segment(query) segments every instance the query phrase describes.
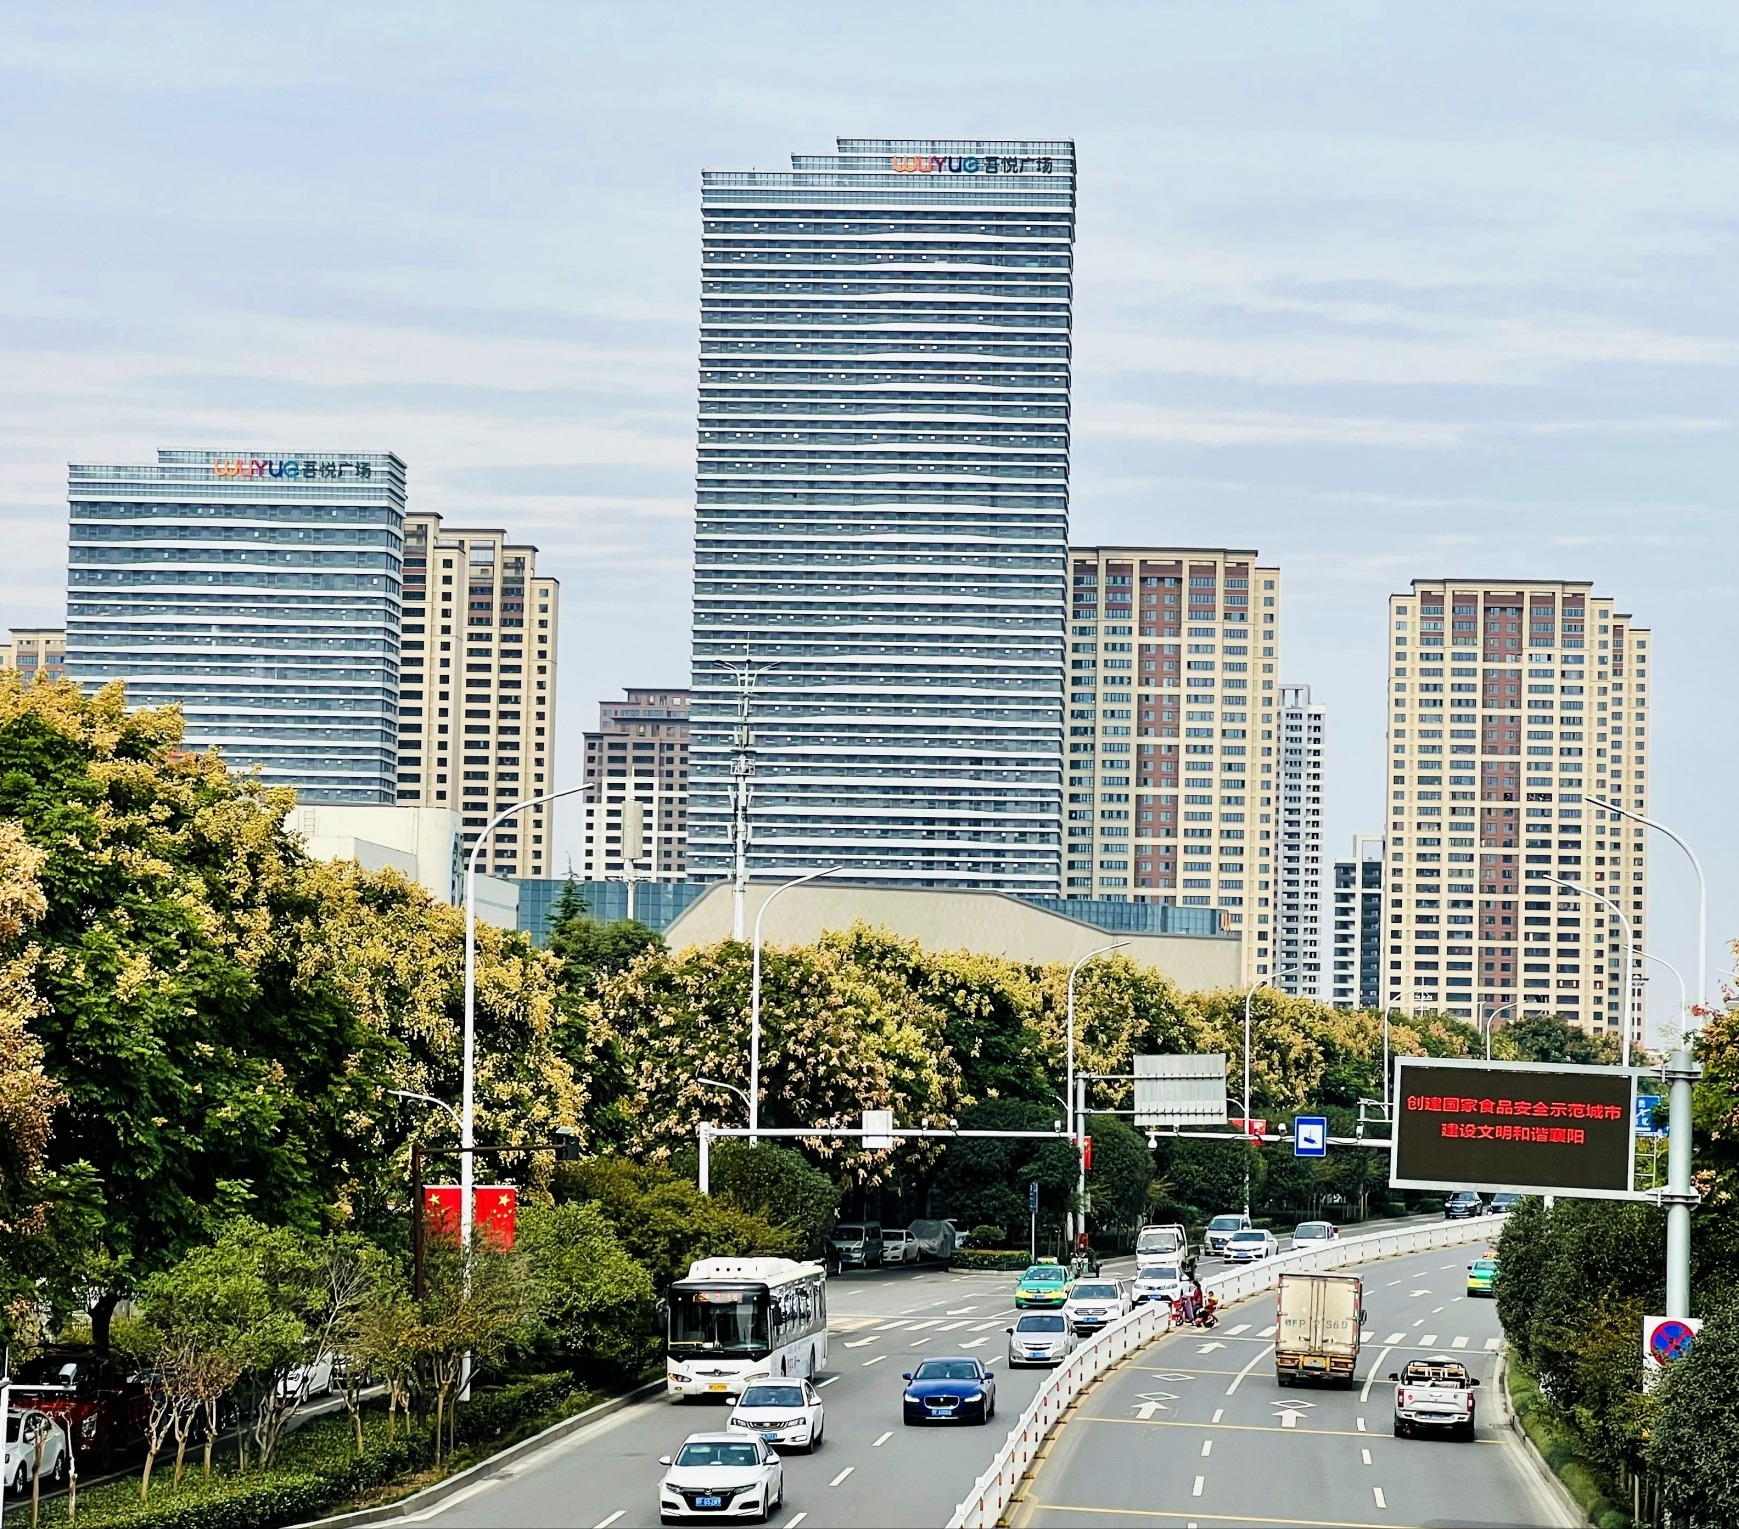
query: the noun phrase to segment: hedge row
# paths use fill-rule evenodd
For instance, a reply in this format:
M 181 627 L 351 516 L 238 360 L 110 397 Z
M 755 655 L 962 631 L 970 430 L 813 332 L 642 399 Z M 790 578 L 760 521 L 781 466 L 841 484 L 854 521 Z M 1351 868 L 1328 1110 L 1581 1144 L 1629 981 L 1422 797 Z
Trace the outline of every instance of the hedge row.
M 1634 1529 L 1634 1517 L 1608 1494 L 1609 1484 L 1584 1452 L 1577 1436 L 1551 1414 L 1531 1372 L 1510 1352 L 1507 1363 L 1507 1385 L 1511 1406 L 1531 1443 L 1582 1509 L 1593 1529 Z
M 168 1486 L 173 1462 L 160 1457 L 150 1501 L 138 1501 L 136 1481 L 122 1482 L 80 1494 L 77 1529 L 274 1529 L 318 1517 L 430 1468 L 433 1444 L 427 1433 L 388 1442 L 378 1406 L 366 1419 L 365 1454 L 356 1456 L 349 1418 L 343 1414 L 317 1419 L 285 1438 L 278 1465 L 266 1473 L 235 1474 L 230 1460 L 208 1483 L 194 1469 L 177 1491 Z M 587 1405 L 594 1397 L 566 1374 L 539 1376 L 479 1391 L 459 1409 L 459 1444 L 500 1448 Z M 44 1506 L 43 1525 L 66 1525 L 64 1497 Z
M 970 1248 L 956 1251 L 953 1257 L 954 1269 L 1002 1271 L 1023 1271 L 1029 1266 L 1030 1260 L 1027 1252 L 1016 1250 L 1012 1251 Z

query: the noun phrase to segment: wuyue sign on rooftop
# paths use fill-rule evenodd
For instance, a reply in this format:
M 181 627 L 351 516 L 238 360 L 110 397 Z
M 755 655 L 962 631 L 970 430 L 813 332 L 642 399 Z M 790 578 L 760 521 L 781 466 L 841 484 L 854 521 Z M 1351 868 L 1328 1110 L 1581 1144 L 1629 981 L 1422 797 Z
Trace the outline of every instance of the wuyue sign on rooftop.
M 1564 1064 L 1496 1063 L 1402 1056 L 1396 1059 L 1394 1126 L 1391 1151 L 1391 1183 L 1399 1188 L 1473 1189 L 1637 1200 L 1634 1178 L 1636 1074 L 1615 1068 Z

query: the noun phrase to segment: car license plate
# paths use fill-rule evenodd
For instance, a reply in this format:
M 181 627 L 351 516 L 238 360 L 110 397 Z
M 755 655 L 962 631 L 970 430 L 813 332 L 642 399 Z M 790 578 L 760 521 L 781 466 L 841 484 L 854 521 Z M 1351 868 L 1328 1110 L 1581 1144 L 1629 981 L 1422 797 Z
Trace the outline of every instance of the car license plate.
M 762 1432 L 760 1435 L 764 1442 L 771 1443 L 776 1443 L 780 1441 L 781 1435 L 777 1432 Z
M 722 1497 L 715 1495 L 697 1496 L 694 1500 L 697 1508 L 717 1508 L 722 1506 Z
M 709 1383 L 707 1388 L 709 1392 L 726 1392 L 728 1388 L 727 1384 L 722 1382 Z

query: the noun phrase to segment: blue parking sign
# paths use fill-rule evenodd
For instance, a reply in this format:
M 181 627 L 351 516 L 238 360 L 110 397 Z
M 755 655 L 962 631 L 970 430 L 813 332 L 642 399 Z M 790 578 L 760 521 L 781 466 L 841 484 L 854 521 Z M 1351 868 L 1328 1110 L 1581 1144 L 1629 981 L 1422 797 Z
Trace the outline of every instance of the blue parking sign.
M 1325 1157 L 1327 1150 L 1327 1133 L 1328 1123 L 1326 1117 L 1296 1117 L 1294 1123 L 1294 1152 L 1296 1157 Z
M 1634 1101 L 1636 1134 L 1648 1136 L 1666 1136 L 1668 1132 L 1666 1126 L 1655 1126 L 1652 1118 L 1656 1107 L 1661 1101 L 1659 1096 L 1638 1093 Z

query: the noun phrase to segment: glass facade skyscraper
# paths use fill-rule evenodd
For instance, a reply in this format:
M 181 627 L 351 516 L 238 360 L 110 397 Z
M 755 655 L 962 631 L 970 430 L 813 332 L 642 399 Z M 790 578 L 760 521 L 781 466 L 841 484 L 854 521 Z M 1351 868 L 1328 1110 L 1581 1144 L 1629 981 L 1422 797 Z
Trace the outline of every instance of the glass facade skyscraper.
M 696 876 L 728 875 L 732 862 L 730 787 L 735 699 L 728 663 L 762 670 L 752 702 L 751 870 L 778 874 L 838 865 L 849 879 L 1046 892 L 1059 890 L 1075 168 L 1072 142 L 839 139 L 836 154 L 793 156 L 791 171 L 706 172 L 702 185 L 703 241 L 689 867 Z
M 406 466 L 393 454 L 159 452 L 155 464 L 70 466 L 67 673 L 89 690 L 122 679 L 130 705 L 183 707 L 189 746 L 217 749 L 233 768 L 259 767 L 268 784 L 292 786 L 306 802 L 394 803 Z

